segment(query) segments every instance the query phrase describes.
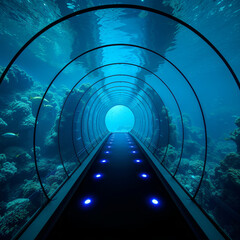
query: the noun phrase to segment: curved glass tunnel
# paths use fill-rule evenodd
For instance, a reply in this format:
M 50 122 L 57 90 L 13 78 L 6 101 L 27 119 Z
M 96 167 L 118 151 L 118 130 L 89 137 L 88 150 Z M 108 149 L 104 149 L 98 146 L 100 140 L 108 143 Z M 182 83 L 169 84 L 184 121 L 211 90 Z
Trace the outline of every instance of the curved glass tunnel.
M 1 44 L 10 48 L 14 42 L 11 31 L 18 35 L 18 45 L 14 44 L 12 55 L 16 54 L 10 62 L 4 50 L 1 59 L 0 111 L 0 184 L 0 238 L 9 239 L 19 235 L 54 197 L 90 154 L 110 134 L 105 121 L 108 111 L 115 106 L 122 105 L 130 109 L 134 116 L 134 125 L 130 132 L 134 138 L 146 147 L 174 180 L 182 188 L 190 199 L 226 238 L 238 239 L 240 212 L 239 206 L 240 196 L 240 100 L 237 64 L 239 65 L 238 44 L 232 44 L 230 51 L 227 45 L 234 39 L 239 44 L 240 38 L 239 32 L 232 35 L 231 41 L 227 38 L 223 42 L 211 35 L 198 17 L 200 14 L 211 21 L 215 31 L 218 31 L 216 20 L 225 13 L 225 27 L 232 31 L 232 25 L 236 26 L 240 19 L 238 3 L 234 1 L 229 5 L 222 0 L 214 5 L 207 3 L 193 3 L 196 15 L 192 16 L 187 2 L 183 5 L 167 1 L 163 3 L 136 1 L 130 5 L 105 5 L 107 1 L 98 4 L 91 1 L 91 8 L 85 3 L 59 3 L 62 1 L 39 1 L 43 5 L 36 10 L 33 6 L 28 8 L 40 21 L 40 28 L 34 26 L 34 16 L 30 17 L 25 9 L 15 11 L 16 16 L 26 16 L 33 22 L 20 41 L 21 35 L 16 28 L 15 19 L 7 20 Z M 5 2 L 1 7 L 7 16 L 11 19 L 11 3 Z M 48 14 L 48 23 L 42 18 Z

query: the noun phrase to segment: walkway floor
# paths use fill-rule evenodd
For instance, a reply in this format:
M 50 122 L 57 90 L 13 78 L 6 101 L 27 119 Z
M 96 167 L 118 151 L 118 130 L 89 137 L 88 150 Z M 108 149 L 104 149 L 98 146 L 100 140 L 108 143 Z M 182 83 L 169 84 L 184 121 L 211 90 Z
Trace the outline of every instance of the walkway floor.
M 133 239 L 189 239 L 193 240 L 196 239 L 192 232 L 160 181 L 156 174 L 131 136 L 126 133 L 115 133 L 110 136 L 85 177 L 77 191 L 55 226 L 48 239 L 122 239 L 127 237 Z

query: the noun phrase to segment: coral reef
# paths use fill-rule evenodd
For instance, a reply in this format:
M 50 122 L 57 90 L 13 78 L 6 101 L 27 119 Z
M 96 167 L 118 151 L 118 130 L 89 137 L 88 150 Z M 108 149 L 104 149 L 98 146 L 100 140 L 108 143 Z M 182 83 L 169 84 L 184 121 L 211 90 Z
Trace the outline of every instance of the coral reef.
M 27 90 L 33 86 L 33 81 L 32 77 L 28 75 L 25 71 L 19 68 L 18 66 L 14 65 L 8 72 L 2 84 L 1 89 L 1 94 L 7 93 L 8 94 L 17 90 L 18 88 L 18 91 L 22 91 Z M 4 68 L 0 66 L 0 75 L 3 73 L 4 69 Z M 2 90 L 3 88 L 4 90 L 4 91 Z
M 237 119 L 236 117 L 235 123 L 238 128 L 233 131 L 230 135 L 229 139 L 235 142 L 235 143 L 237 147 L 237 152 L 240 153 L 240 117 L 238 117 Z
M 5 154 L 0 154 L 0 183 L 5 183 L 7 181 L 13 176 L 17 173 L 17 169 L 14 162 L 9 162 L 8 163 L 7 158 Z
M 0 236 L 3 240 L 4 239 L 11 236 L 12 232 L 14 232 L 19 229 L 19 225 L 23 225 L 28 217 L 29 216 L 29 212 L 30 200 L 26 198 L 19 198 L 14 200 L 7 203 L 5 207 L 5 214 L 2 216 L 0 216 Z
M 45 199 L 36 174 L 32 148 L 33 140 L 33 128 L 35 124 L 35 119 L 34 115 L 38 107 L 39 101 L 33 101 L 31 97 L 40 96 L 43 91 L 41 86 L 38 82 L 33 80 L 25 71 L 14 65 L 10 70 L 0 88 L 0 144 L 0 182 L 1 186 L 0 191 L 0 238 L 9 239 L 43 203 Z M 47 106 L 43 106 L 44 111 L 42 115 L 46 129 L 51 129 L 52 125 L 48 123 L 55 122 L 58 101 L 52 96 L 56 96 L 50 92 L 48 98 L 52 102 Z M 56 168 L 56 163 L 52 160 L 41 159 L 42 152 L 40 146 L 36 146 L 36 154 L 39 168 L 45 178 L 50 170 Z M 37 138 L 37 143 L 40 144 L 47 135 L 41 135 L 43 131 L 39 131 Z M 56 187 L 49 187 L 49 191 L 53 192 Z M 60 182 L 60 175 L 54 180 Z M 0 67 L 0 74 L 4 68 Z M 54 181 L 49 181 L 54 185 Z
M 224 200 L 226 202 L 236 211 L 240 213 L 240 207 L 238 203 L 239 203 L 240 199 L 240 154 L 236 153 L 229 153 L 225 158 L 224 160 L 220 162 L 220 166 L 216 167 L 215 172 L 215 185 L 218 190 L 219 188 L 218 195 L 218 196 Z

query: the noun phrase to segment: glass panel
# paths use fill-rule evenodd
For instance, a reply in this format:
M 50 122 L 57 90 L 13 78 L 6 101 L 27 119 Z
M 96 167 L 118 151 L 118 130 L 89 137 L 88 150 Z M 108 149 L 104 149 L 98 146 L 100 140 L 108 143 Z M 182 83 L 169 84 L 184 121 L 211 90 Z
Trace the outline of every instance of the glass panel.
M 110 100 L 115 104 L 122 103 L 133 108 L 137 119 L 133 131 L 157 157 L 169 171 L 197 202 L 208 215 L 233 239 L 237 239 L 239 235 L 238 224 L 240 212 L 238 205 L 239 199 L 239 127 L 240 105 L 239 88 L 229 70 L 217 54 L 196 34 L 169 18 L 143 10 L 125 9 L 114 8 L 95 11 L 71 18 L 53 27 L 38 37 L 24 50 L 11 67 L 0 88 L 0 124 L 1 144 L 0 148 L 1 184 L 0 233 L 2 238 L 10 239 L 20 228 L 45 202 L 35 169 L 33 154 L 33 137 L 35 120 L 37 121 L 35 153 L 39 172 L 45 190 L 51 197 L 67 177 L 66 170 L 69 175 L 87 155 L 85 147 L 90 151 L 95 147 L 98 137 L 103 137 L 106 132 L 106 125 L 102 126 L 106 112 L 105 108 L 111 107 Z M 206 35 L 223 54 L 240 77 L 239 62 L 239 4 L 237 0 L 230 3 L 226 1 L 167 1 L 134 1 L 130 4 L 139 4 L 156 8 L 185 20 Z M 1 34 L 0 43 L 0 65 L 5 66 L 20 47 L 34 34 L 48 24 L 62 16 L 86 7 L 109 3 L 109 1 L 76 1 L 67 3 L 63 1 L 32 1 L 2 1 L 0 19 Z M 162 100 L 155 98 L 147 98 L 139 88 L 133 88 L 127 92 L 123 85 L 120 91 L 123 96 L 109 96 L 102 102 L 93 103 L 95 97 L 92 92 L 80 102 L 74 116 L 73 111 L 82 92 L 81 86 L 88 83 L 92 84 L 103 77 L 124 73 L 143 80 L 152 86 Z M 67 100 L 58 129 L 59 114 L 62 109 L 66 94 L 86 73 L 92 77 L 85 77 Z M 56 75 L 57 77 L 44 98 L 37 120 L 36 116 L 43 94 Z M 126 79 L 130 83 L 135 83 L 144 90 L 149 89 L 142 81 Z M 102 81 L 103 92 L 110 90 L 105 85 L 113 80 Z M 101 48 L 104 44 L 133 44 L 135 45 L 110 46 Z M 88 99 L 97 113 L 85 106 Z M 164 84 L 159 78 L 167 84 L 176 98 L 177 102 Z M 84 51 L 91 51 L 77 59 Z M 157 108 L 151 100 L 158 101 Z M 96 67 L 100 70 L 90 74 Z M 93 124 L 98 129 L 90 129 Z M 72 59 L 74 61 L 63 69 Z M 20 217 L 12 219 L 13 214 Z M 131 98 L 135 93 L 136 101 Z M 108 67 L 100 68 L 108 63 Z M 65 139 L 72 139 L 66 143 Z

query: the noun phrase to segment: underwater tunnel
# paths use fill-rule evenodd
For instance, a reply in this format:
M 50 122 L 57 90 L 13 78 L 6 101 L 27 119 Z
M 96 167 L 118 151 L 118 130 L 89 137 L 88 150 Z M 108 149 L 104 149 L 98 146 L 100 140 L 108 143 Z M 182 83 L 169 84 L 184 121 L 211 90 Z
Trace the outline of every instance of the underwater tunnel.
M 58 0 L 4 1 L 0 4 L 1 20 L 0 95 L 0 239 L 73 239 L 77 235 L 82 239 L 118 239 L 129 236 L 136 240 L 145 236 L 149 239 L 239 239 L 240 209 L 240 112 L 239 52 L 240 34 L 239 30 L 240 6 L 237 0 L 230 4 L 226 1 L 165 1 L 110 1 L 66 1 Z

